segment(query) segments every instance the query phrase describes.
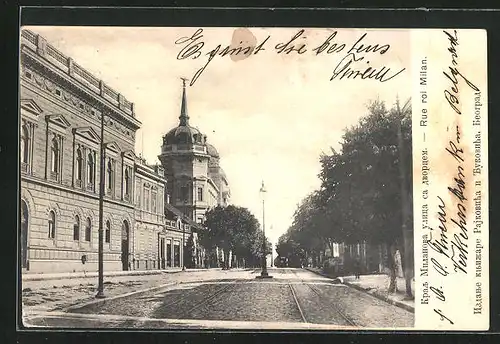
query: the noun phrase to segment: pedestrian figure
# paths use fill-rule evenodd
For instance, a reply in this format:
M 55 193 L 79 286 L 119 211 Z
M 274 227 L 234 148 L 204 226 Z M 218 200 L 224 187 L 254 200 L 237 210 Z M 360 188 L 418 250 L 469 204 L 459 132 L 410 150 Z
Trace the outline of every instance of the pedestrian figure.
M 358 259 L 356 259 L 354 263 L 355 277 L 356 279 L 360 279 L 361 265 Z

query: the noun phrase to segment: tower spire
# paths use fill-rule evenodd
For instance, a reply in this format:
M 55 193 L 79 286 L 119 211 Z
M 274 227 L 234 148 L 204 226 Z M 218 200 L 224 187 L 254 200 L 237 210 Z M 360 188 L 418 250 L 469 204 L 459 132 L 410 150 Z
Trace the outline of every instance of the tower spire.
M 183 83 L 183 90 L 181 106 L 181 113 L 179 117 L 181 126 L 185 126 L 188 125 L 189 117 L 187 113 L 187 105 L 186 86 L 186 82 L 189 79 L 181 77 L 181 79 Z

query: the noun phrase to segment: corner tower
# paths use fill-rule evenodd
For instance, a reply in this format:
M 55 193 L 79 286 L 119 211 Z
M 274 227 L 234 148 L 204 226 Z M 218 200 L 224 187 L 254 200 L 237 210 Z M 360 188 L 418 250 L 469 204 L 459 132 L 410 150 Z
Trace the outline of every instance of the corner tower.
M 209 162 L 210 156 L 207 151 L 207 143 L 206 135 L 202 134 L 197 128 L 190 126 L 187 106 L 186 83 L 186 79 L 181 78 L 183 82 L 181 106 L 178 126 L 170 130 L 163 138 L 163 143 L 161 149 L 161 153 L 158 157 L 165 171 L 165 175 L 167 179 L 166 200 L 175 207 L 180 210 L 187 216 L 194 221 L 199 222 L 209 206 L 207 193 L 212 182 L 209 178 Z

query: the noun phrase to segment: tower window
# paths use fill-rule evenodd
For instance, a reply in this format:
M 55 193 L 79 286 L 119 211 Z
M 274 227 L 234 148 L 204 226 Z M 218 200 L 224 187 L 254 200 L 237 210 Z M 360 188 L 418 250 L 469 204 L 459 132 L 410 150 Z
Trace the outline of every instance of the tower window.
M 198 198 L 197 200 L 201 202 L 203 201 L 203 189 L 202 187 L 198 187 L 197 191 L 198 193 Z
M 156 202 L 157 198 L 157 194 L 156 191 L 152 191 L 151 195 L 152 209 L 151 211 L 154 213 L 158 212 L 157 211 Z

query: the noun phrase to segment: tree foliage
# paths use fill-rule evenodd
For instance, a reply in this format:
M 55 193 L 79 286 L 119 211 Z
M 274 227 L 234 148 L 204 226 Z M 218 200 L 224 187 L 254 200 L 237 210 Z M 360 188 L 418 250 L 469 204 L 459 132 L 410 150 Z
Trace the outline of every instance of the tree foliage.
M 206 218 L 204 223 L 205 229 L 199 233 L 200 243 L 206 248 L 211 249 L 217 247 L 224 249 L 226 255 L 230 250 L 239 258 L 245 258 L 247 262 L 258 264 L 262 256 L 263 248 L 263 234 L 259 222 L 253 214 L 246 208 L 230 205 L 228 206 L 218 206 L 209 210 L 206 214 Z M 267 253 L 271 254 L 272 246 L 267 238 Z M 225 257 L 224 261 L 228 262 L 228 257 Z
M 331 154 L 320 155 L 321 171 L 318 176 L 321 182 L 321 187 L 304 198 L 295 213 L 292 226 L 279 240 L 277 246 L 278 254 L 283 257 L 295 256 L 302 260 L 305 254 L 315 256 L 332 242 L 352 244 L 364 241 L 370 243 L 402 248 L 403 237 L 402 224 L 412 227 L 411 196 L 412 179 L 411 134 L 411 110 L 408 103 L 401 107 L 399 102 L 389 110 L 384 103 L 377 100 L 369 104 L 366 115 L 354 126 L 346 129 L 341 142 L 341 152 L 331 149 Z M 405 212 L 402 204 L 408 204 Z

